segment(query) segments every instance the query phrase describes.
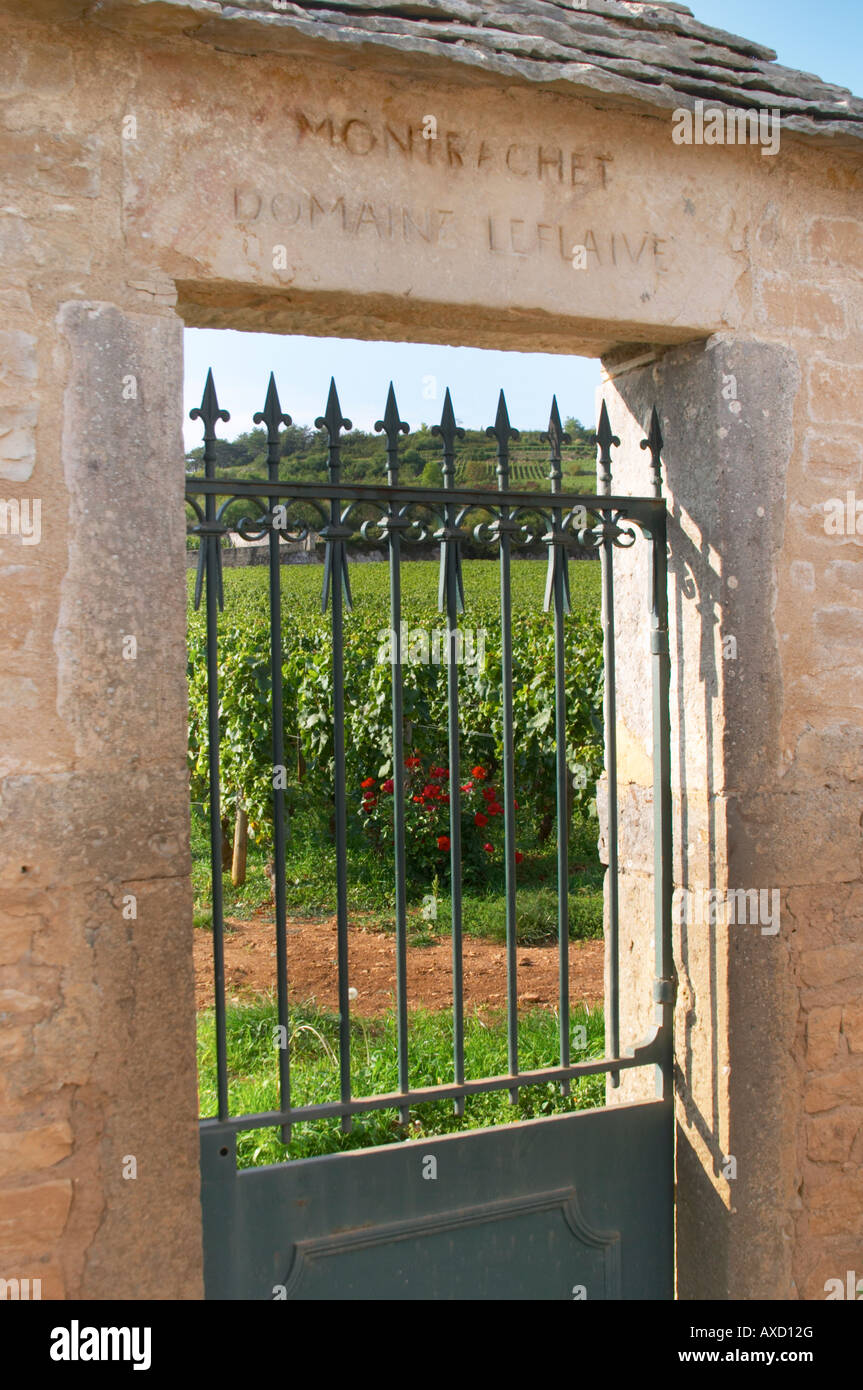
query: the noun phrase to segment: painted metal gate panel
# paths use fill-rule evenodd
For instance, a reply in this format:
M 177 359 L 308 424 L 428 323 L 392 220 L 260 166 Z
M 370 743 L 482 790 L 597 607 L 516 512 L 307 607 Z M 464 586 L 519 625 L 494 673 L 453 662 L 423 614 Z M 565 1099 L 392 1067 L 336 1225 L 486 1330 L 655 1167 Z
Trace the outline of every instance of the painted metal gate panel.
M 346 427 L 334 383 L 319 426 L 328 433 L 328 482 L 283 484 L 278 477 L 280 427 L 286 425 L 272 376 L 260 422 L 267 424 L 268 479 L 216 478 L 215 424 L 224 418 L 210 373 L 197 416 L 204 422 L 204 477 L 188 479 L 187 496 L 201 541 L 195 603 L 206 593 L 208 741 L 218 1115 L 201 1121 L 206 1296 L 229 1299 L 660 1299 L 672 1297 L 672 1110 L 671 815 L 665 505 L 660 494 L 661 433 L 655 409 L 645 447 L 651 455 L 652 497 L 621 497 L 611 493 L 611 448 L 617 444 L 603 403 L 598 430 L 600 492 L 589 497 L 561 492 L 561 420 L 554 401 L 546 437 L 550 450 L 549 493 L 521 493 L 510 488 L 509 441 L 514 437 L 502 392 L 495 424 L 486 432 L 497 440 L 497 490 L 456 485 L 457 426 L 448 390 L 441 422 L 442 488 L 406 487 L 399 482 L 399 435 L 409 428 L 400 418 L 391 385 L 381 429 L 386 435 L 387 487 L 341 483 L 339 434 Z M 280 541 L 309 534 L 308 510 L 321 517 L 320 537 L 326 544 L 321 608 L 331 614 L 339 1030 L 339 1098 L 299 1106 L 292 1097 L 289 1047 L 279 1051 L 279 1106 L 258 1114 L 232 1115 L 227 1050 L 219 776 L 218 612 L 222 602 L 220 544 L 228 505 L 245 498 L 265 510 L 236 526 L 245 537 L 269 536 L 272 766 L 284 765 Z M 548 548 L 545 609 L 553 623 L 557 822 L 567 826 L 565 619 L 569 613 L 569 556 L 597 552 L 602 560 L 605 757 L 608 784 L 607 973 L 605 1057 L 572 1061 L 569 987 L 568 834 L 557 836 L 559 991 L 558 1056 L 536 1071 L 519 1066 L 511 566 L 512 547 L 532 543 Z M 358 527 L 376 532 L 388 553 L 390 588 L 394 859 L 398 1089 L 386 1095 L 352 1095 L 348 928 L 343 613 L 352 606 L 346 545 Z M 432 537 L 440 546 L 439 609 L 446 614 L 453 1008 L 452 1079 L 419 1089 L 410 1085 L 403 738 L 401 546 Z M 461 889 L 459 680 L 456 654 L 464 602 L 461 556 L 468 520 L 499 561 L 501 605 L 501 713 L 505 883 L 507 1070 L 498 1076 L 465 1075 Z M 653 1029 L 637 1048 L 621 1052 L 619 1020 L 617 779 L 613 562 L 615 549 L 636 545 L 639 535 L 650 548 L 647 607 L 653 718 L 654 940 Z M 604 1073 L 613 1089 L 626 1069 L 652 1068 L 657 1099 L 327 1156 L 237 1171 L 236 1135 L 275 1126 L 288 1146 L 293 1124 L 333 1117 L 348 1134 L 355 1116 L 373 1110 L 394 1110 L 406 1126 L 413 1106 L 446 1099 L 463 1116 L 466 1097 L 554 1083 L 564 1097 L 580 1077 Z M 277 1018 L 287 1038 L 290 1018 L 286 938 L 284 788 L 273 781 Z
M 236 1172 L 232 1152 L 222 1155 L 214 1142 L 204 1146 L 203 1199 L 205 1214 L 205 1278 L 208 1297 L 226 1299 L 608 1300 L 652 1300 L 672 1298 L 672 1115 L 669 1101 L 651 1101 L 587 1111 L 472 1132 Z

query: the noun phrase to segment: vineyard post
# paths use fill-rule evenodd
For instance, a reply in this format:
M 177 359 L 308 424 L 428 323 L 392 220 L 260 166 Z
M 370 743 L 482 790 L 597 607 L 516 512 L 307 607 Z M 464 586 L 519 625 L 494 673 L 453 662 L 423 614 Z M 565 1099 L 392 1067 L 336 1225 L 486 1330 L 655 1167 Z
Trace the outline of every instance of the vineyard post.
M 233 856 L 231 871 L 232 883 L 234 887 L 242 887 L 246 881 L 246 872 L 248 841 L 248 814 L 242 803 L 238 801 L 234 835 Z

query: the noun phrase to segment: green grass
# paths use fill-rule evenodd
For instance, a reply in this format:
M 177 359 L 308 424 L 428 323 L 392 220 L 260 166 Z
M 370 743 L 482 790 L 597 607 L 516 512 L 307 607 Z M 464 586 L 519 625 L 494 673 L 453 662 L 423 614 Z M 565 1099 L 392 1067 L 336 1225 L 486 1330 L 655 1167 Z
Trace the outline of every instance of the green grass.
M 517 898 L 517 918 L 516 939 L 520 946 L 550 945 L 558 940 L 558 894 L 553 888 L 534 888 L 519 892 Z M 506 939 L 505 904 L 502 895 L 489 895 L 483 898 L 463 897 L 463 929 L 465 934 L 504 943 Z M 602 935 L 602 892 L 594 893 L 572 880 L 568 905 L 569 939 L 599 939 Z M 449 899 L 443 899 L 439 911 L 437 926 L 439 932 L 448 932 L 450 914 Z
M 307 917 L 335 912 L 336 884 L 335 846 L 300 821 L 286 848 L 286 893 L 288 910 Z M 517 913 L 517 939 L 520 945 L 543 945 L 557 939 L 556 845 L 552 836 L 545 846 L 530 845 L 518 870 Z M 603 931 L 603 868 L 597 856 L 597 824 L 591 817 L 575 818 L 570 843 L 569 919 L 571 939 L 600 939 Z M 394 892 L 392 864 L 374 853 L 362 837 L 353 838 L 348 850 L 348 904 L 351 911 L 373 914 L 378 929 L 394 930 Z M 486 889 L 463 887 L 463 927 L 466 934 L 505 941 L 504 877 L 502 865 Z M 244 921 L 271 901 L 271 884 L 265 869 L 269 852 L 249 843 L 246 884 L 235 889 L 228 873 L 222 876 L 225 915 Z M 192 877 L 195 900 L 195 926 L 211 928 L 209 835 L 205 806 L 195 805 L 192 818 Z M 427 922 L 419 915 L 419 906 L 433 884 L 409 880 L 408 887 L 412 933 L 416 939 L 450 932 L 450 898 L 440 887 L 436 890 L 437 918 Z
M 434 1136 L 594 1107 L 604 1102 L 604 1076 L 580 1078 L 564 1100 L 553 1083 L 522 1089 L 513 1107 L 505 1090 L 467 1098 L 464 1117 L 455 1117 L 451 1101 L 411 1106 L 409 1126 L 401 1126 L 396 1111 L 369 1112 L 355 1118 L 351 1134 L 342 1135 L 337 1120 L 323 1119 L 296 1125 L 287 1151 L 273 1129 L 250 1131 L 238 1135 L 238 1166 L 246 1167 Z M 227 1009 L 227 1032 L 230 1108 L 235 1115 L 278 1109 L 277 1013 L 273 1001 L 267 1000 Z M 325 1103 L 339 1098 L 338 1017 L 308 1005 L 293 1008 L 290 1037 L 292 1101 L 298 1105 Z M 352 1091 L 355 1096 L 389 1093 L 398 1089 L 395 1020 L 390 1016 L 373 1020 L 352 1019 Z M 411 1087 L 445 1084 L 452 1080 L 452 1025 L 450 1012 L 417 1011 L 411 1014 L 409 1047 Z M 505 1019 L 500 1013 L 465 1018 L 465 1065 L 468 1078 L 499 1075 L 507 1073 Z M 535 1009 L 519 1017 L 519 1060 L 522 1071 L 553 1065 L 558 1054 L 558 1016 L 553 1010 Z M 199 1082 L 202 1116 L 214 1115 L 216 1108 L 214 1018 L 210 1011 L 198 1015 Z M 574 1062 L 604 1055 L 603 1013 L 578 1007 L 571 1017 L 572 1054 Z

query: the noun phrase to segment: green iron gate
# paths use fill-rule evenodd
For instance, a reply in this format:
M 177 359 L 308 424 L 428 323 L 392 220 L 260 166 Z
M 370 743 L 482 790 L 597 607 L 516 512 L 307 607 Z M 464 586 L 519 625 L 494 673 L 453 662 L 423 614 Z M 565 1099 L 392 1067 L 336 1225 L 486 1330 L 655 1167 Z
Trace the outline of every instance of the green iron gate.
M 649 436 L 653 495 L 634 498 L 611 493 L 612 432 L 604 403 L 598 428 L 600 492 L 589 496 L 562 492 L 561 445 L 567 442 L 554 401 L 547 434 L 550 461 L 548 493 L 518 492 L 510 488 L 509 443 L 514 437 L 502 392 L 495 424 L 486 432 L 497 441 L 497 489 L 456 486 L 456 454 L 459 437 L 448 390 L 437 435 L 442 447 L 442 488 L 404 487 L 399 480 L 399 435 L 406 432 L 391 388 L 382 422 L 387 458 L 387 486 L 352 485 L 341 482 L 340 432 L 348 428 L 332 382 L 326 412 L 316 423 L 328 439 L 328 479 L 322 484 L 279 483 L 280 428 L 286 424 L 272 375 L 264 409 L 254 419 L 268 430 L 268 481 L 216 477 L 216 422 L 225 419 L 209 373 L 200 408 L 191 412 L 204 426 L 204 476 L 188 479 L 187 493 L 201 545 L 195 602 L 206 592 L 210 810 L 218 1115 L 200 1121 L 206 1296 L 218 1299 L 572 1299 L 667 1299 L 673 1297 L 671 851 L 665 505 L 660 494 L 661 433 L 654 409 Z M 319 537 L 326 543 L 322 605 L 331 613 L 340 1099 L 298 1106 L 291 1099 L 290 1050 L 279 1049 L 280 1108 L 258 1114 L 230 1114 L 227 1056 L 219 778 L 218 610 L 222 602 L 221 549 L 227 507 L 240 498 L 258 504 L 259 515 L 234 527 L 247 538 L 269 537 L 272 754 L 274 767 L 284 766 L 280 543 L 309 535 L 309 511 L 320 517 Z M 359 529 L 367 537 L 372 526 L 389 552 L 393 766 L 404 766 L 401 573 L 403 544 L 432 537 L 440 546 L 439 601 L 453 658 L 447 660 L 453 984 L 453 1080 L 421 1090 L 409 1082 L 404 786 L 396 775 L 393 788 L 398 1091 L 387 1095 L 354 1096 L 351 1091 L 343 619 L 351 602 L 346 545 Z M 541 539 L 548 549 L 545 607 L 554 625 L 557 824 L 566 824 L 567 780 L 564 626 L 569 607 L 568 555 L 598 550 L 602 563 L 605 678 L 605 751 L 609 793 L 606 1057 L 573 1063 L 570 1045 L 567 833 L 558 836 L 559 1050 L 540 1071 L 519 1069 L 510 566 L 513 548 Z M 459 681 L 455 650 L 463 599 L 461 546 L 479 515 L 473 531 L 499 561 L 502 632 L 501 702 L 505 857 L 508 1069 L 502 1076 L 465 1076 L 462 960 Z M 640 1046 L 622 1055 L 619 1041 L 618 856 L 613 563 L 614 549 L 640 542 L 652 552 L 648 596 L 654 740 L 655 941 L 654 1028 Z M 277 1126 L 286 1145 L 293 1123 L 337 1116 L 344 1132 L 362 1112 L 392 1108 L 407 1123 L 411 1105 L 449 1099 L 461 1115 L 467 1097 L 554 1081 L 566 1096 L 574 1079 L 603 1072 L 615 1087 L 623 1070 L 653 1067 L 656 1099 L 237 1171 L 235 1138 L 239 1132 Z M 288 1029 L 284 790 L 273 791 L 275 932 L 279 1024 Z M 425 1181 L 433 1158 L 437 1181 Z

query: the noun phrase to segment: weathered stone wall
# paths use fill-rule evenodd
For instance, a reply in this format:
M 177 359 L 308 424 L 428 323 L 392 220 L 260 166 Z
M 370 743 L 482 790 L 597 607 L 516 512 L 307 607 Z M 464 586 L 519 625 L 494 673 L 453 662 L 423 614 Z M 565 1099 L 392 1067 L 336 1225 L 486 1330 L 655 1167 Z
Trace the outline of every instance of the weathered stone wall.
M 861 912 L 861 744 L 863 740 L 863 664 L 859 534 L 832 535 L 825 532 L 825 503 L 863 486 L 860 428 L 863 400 L 863 246 L 858 179 L 827 166 L 827 189 L 795 210 L 789 196 L 768 232 L 774 263 L 756 276 L 756 320 L 761 335 L 784 339 L 797 354 L 802 379 L 794 414 L 794 445 L 788 464 L 783 542 L 775 565 L 773 598 L 782 694 L 774 753 L 758 787 L 739 780 L 730 808 L 729 834 L 741 859 L 741 874 L 763 877 L 764 865 L 773 857 L 776 881 L 788 890 L 782 933 L 798 1007 L 787 1045 L 793 1069 L 795 1196 L 789 1227 L 796 1287 L 804 1297 L 823 1297 L 824 1281 L 858 1268 L 863 1232 L 863 1042 L 860 999 L 863 994 L 863 916 Z M 779 268 L 776 251 L 785 241 L 791 253 Z
M 771 249 L 770 264 L 753 270 L 752 339 L 725 333 L 634 367 L 611 361 L 604 394 L 624 410 L 619 484 L 636 491 L 645 469 L 635 450 L 653 400 L 662 401 L 670 518 L 670 635 L 674 681 L 671 712 L 675 797 L 675 884 L 694 889 L 771 889 L 782 895 L 779 924 L 734 925 L 685 920 L 676 924 L 680 1296 L 709 1298 L 725 1288 L 752 1297 L 824 1297 L 825 1281 L 857 1268 L 863 1224 L 863 1066 L 860 1031 L 863 942 L 859 912 L 860 812 L 859 584 L 854 581 L 858 537 L 827 533 L 825 503 L 861 485 L 859 434 L 863 247 L 858 219 L 849 216 L 838 171 L 827 169 L 828 189 L 820 188 L 808 216 L 795 214 L 790 184 L 755 240 Z M 624 998 L 632 1001 L 650 949 L 649 917 L 651 858 L 650 724 L 634 665 L 621 671 L 622 943 Z M 644 558 L 635 553 L 618 557 L 625 597 L 619 600 L 619 641 L 647 653 Z M 624 1045 L 647 1031 L 651 1003 L 642 988 L 640 1004 L 630 1003 Z M 614 1101 L 642 1093 L 646 1078 L 627 1077 Z
M 267 55 L 219 53 L 182 35 L 157 36 L 167 7 L 152 6 L 154 33 L 74 21 L 58 2 L 58 26 L 9 20 L 0 68 L 0 261 L 0 475 L 4 497 L 41 500 L 42 541 L 0 536 L 0 577 L 6 637 L 0 782 L 3 1054 L 0 1124 L 0 1276 L 43 1277 L 45 1296 L 196 1297 L 201 1296 L 184 699 L 184 563 L 181 392 L 181 323 L 603 354 L 616 375 L 608 393 L 616 430 L 631 446 L 655 397 L 664 417 L 670 497 L 678 872 L 783 890 L 781 933 L 679 940 L 681 1292 L 814 1297 L 859 1254 L 862 1073 L 859 994 L 863 965 L 858 805 L 860 589 L 854 578 L 854 540 L 824 536 L 821 502 L 860 484 L 860 157 L 785 139 L 781 154 L 673 146 L 667 114 L 637 114 L 495 79 L 455 81 L 418 54 L 413 80 Z M 624 687 L 621 718 L 627 892 L 643 892 L 644 727 Z M 641 491 L 646 457 L 629 446 L 620 477 Z M 647 989 L 650 972 L 632 950 L 624 977 Z M 719 636 L 729 631 L 739 640 L 733 675 Z M 719 1158 L 738 1157 L 738 1179 L 722 1179 Z M 424 116 L 436 116 L 437 140 L 421 139 Z M 721 394 L 735 374 L 737 403 Z
M 42 1297 L 187 1298 L 202 1294 L 196 1105 L 184 693 L 181 675 L 185 662 L 181 323 L 152 292 L 129 285 L 136 272 L 125 265 L 120 205 L 121 153 L 113 132 L 123 73 L 135 60 L 66 40 L 56 32 L 20 30 L 2 58 L 3 302 L 1 475 L 3 496 L 41 501 L 40 544 L 9 535 L 0 541 L 0 581 L 4 618 L 2 781 L 0 787 L 3 1055 L 0 1157 L 0 1276 L 42 1278 Z

